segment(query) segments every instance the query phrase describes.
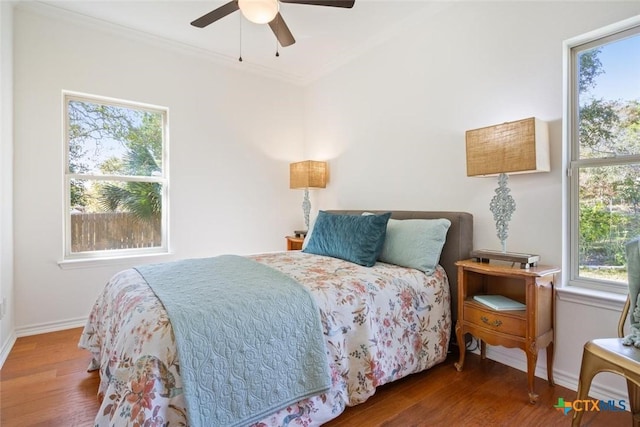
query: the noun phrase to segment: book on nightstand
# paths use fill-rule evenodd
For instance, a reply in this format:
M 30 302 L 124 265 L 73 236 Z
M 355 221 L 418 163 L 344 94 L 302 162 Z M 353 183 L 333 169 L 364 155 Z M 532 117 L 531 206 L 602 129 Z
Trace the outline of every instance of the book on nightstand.
M 474 295 L 474 300 L 491 308 L 498 311 L 515 310 L 522 310 L 526 309 L 526 305 L 517 301 L 513 300 L 502 295 Z

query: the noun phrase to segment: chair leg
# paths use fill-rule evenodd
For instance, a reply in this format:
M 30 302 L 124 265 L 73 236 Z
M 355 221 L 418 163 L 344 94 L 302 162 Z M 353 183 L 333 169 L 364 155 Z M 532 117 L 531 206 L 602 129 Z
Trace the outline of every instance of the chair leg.
M 633 417 L 633 427 L 640 427 L 640 388 L 636 384 L 629 380 L 627 380 L 627 384 L 630 406 L 630 410 Z
M 588 395 L 593 378 L 598 371 L 592 366 L 598 362 L 598 358 L 596 358 L 585 348 L 583 351 L 582 361 L 580 373 L 576 400 L 584 400 L 588 399 Z M 579 427 L 584 411 L 573 411 L 572 427 Z

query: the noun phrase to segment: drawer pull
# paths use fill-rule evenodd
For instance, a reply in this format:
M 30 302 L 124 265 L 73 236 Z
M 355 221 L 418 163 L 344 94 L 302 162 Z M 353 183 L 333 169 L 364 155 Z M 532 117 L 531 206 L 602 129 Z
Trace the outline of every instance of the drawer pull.
M 502 325 L 502 321 L 498 319 L 497 319 L 492 322 L 490 322 L 488 318 L 486 316 L 482 316 L 481 319 L 485 324 L 495 327 L 498 327 Z

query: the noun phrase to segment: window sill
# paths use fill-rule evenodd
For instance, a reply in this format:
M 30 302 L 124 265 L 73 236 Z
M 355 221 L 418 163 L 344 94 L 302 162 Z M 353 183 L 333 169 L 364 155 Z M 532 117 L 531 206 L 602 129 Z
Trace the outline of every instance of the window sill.
M 617 311 L 621 311 L 628 295 L 616 293 L 601 291 L 573 286 L 565 286 L 567 287 L 557 288 L 558 299 L 562 301 L 612 310 Z
M 162 257 L 168 257 L 172 255 L 172 252 L 161 252 L 163 253 L 143 254 L 95 258 L 84 258 L 60 261 L 58 263 L 59 268 L 65 270 L 69 269 L 92 268 L 119 265 L 130 265 L 145 262 L 149 259 L 158 258 L 157 262 L 165 261 Z

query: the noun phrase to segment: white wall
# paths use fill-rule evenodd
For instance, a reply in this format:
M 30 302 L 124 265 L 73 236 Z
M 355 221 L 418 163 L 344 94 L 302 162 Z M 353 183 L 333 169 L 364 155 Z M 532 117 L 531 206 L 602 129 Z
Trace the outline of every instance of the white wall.
M 550 123 L 552 172 L 509 177 L 509 185 L 518 207 L 509 226 L 508 251 L 538 253 L 545 264 L 562 264 L 562 189 L 563 41 L 570 38 L 640 13 L 639 2 L 599 2 L 450 2 L 435 13 L 431 6 L 405 23 L 405 29 L 393 39 L 379 46 L 307 88 L 305 95 L 307 152 L 310 157 L 325 157 L 330 159 L 332 185 L 319 195 L 321 208 L 461 210 L 473 213 L 475 220 L 475 248 L 501 249 L 488 205 L 497 184 L 495 179 L 466 177 L 465 130 L 535 116 Z M 614 310 L 557 301 L 555 376 L 559 384 L 576 387 L 583 344 L 590 338 L 615 334 L 619 313 Z M 491 349 L 489 356 L 526 370 L 525 354 L 518 350 Z M 600 388 L 601 397 L 613 398 L 612 393 L 627 394 L 622 380 L 598 376 Z M 540 353 L 538 375 L 546 378 L 545 356 Z
M 82 324 L 100 290 L 111 275 L 125 267 L 143 262 L 136 260 L 97 268 L 61 269 L 57 263 L 62 259 L 63 217 L 63 187 L 62 90 L 71 90 L 169 107 L 170 143 L 170 219 L 172 256 L 152 259 L 156 262 L 174 258 L 211 256 L 222 253 L 247 253 L 286 249 L 284 236 L 301 225 L 300 193 L 288 189 L 288 162 L 302 159 L 302 88 L 243 72 L 241 68 L 223 67 L 203 57 L 166 47 L 121 29 L 110 29 L 90 21 L 84 23 L 62 17 L 49 17 L 29 8 L 18 6 L 14 12 L 15 118 L 14 208 L 15 242 L 15 324 L 18 335 Z
M 13 182 L 12 176 L 13 170 L 13 152 L 12 148 L 13 138 L 13 74 L 12 19 L 13 13 L 11 4 L 4 2 L 0 2 L 0 302 L 3 298 L 6 302 L 6 314 L 0 320 L 0 367 L 4 361 L 15 339 L 14 307 L 13 264 Z

